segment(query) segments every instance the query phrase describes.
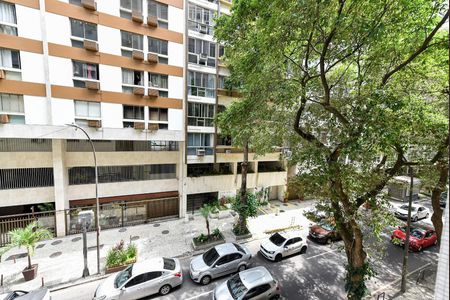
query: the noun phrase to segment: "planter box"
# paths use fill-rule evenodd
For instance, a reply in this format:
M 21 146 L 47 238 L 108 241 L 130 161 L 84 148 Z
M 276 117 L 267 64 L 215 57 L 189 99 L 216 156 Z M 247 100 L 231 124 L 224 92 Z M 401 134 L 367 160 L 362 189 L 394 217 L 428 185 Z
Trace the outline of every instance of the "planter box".
M 26 268 L 22 271 L 23 276 L 25 281 L 29 281 L 35 279 L 37 275 L 38 268 L 38 264 L 32 264 L 30 269 Z
M 214 246 L 221 244 L 225 242 L 225 240 L 222 234 L 220 234 L 220 238 L 217 240 L 200 244 L 196 244 L 194 241 L 194 239 L 192 239 L 192 246 L 195 251 L 199 250 L 203 250 L 208 249 Z
M 107 267 L 105 271 L 105 274 L 109 274 L 118 272 L 123 270 L 131 264 L 135 263 L 136 261 L 136 259 L 134 259 L 134 260 L 124 265 L 109 268 Z
M 237 241 L 251 238 L 252 236 L 252 234 L 250 233 L 243 235 L 236 235 L 232 230 L 232 233 L 234 236 L 236 240 Z

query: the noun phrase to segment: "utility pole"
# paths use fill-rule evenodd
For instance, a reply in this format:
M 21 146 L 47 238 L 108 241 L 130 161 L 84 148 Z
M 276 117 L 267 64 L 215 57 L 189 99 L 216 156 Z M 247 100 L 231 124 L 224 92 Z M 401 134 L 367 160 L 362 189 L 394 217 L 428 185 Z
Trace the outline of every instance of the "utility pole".
M 405 293 L 406 289 L 407 271 L 407 267 L 409 251 L 410 234 L 411 228 L 411 209 L 412 205 L 413 189 L 413 170 L 412 166 L 409 167 L 410 179 L 409 198 L 408 213 L 407 224 L 406 233 L 406 237 L 404 245 L 403 263 L 402 270 L 401 293 Z
M 86 234 L 87 228 L 86 221 L 84 218 L 83 225 L 83 235 L 82 233 L 83 239 L 83 251 L 84 267 L 82 277 L 84 278 L 88 276 L 89 276 L 89 270 L 87 264 L 87 238 Z
M 95 175 L 95 190 L 96 206 L 95 219 L 96 229 L 96 233 L 97 267 L 97 274 L 100 274 L 100 249 L 99 244 L 100 246 L 99 239 L 100 234 L 99 215 L 99 208 L 98 187 L 98 171 L 97 166 L 96 153 L 94 145 L 90 137 L 86 131 L 81 127 L 76 124 L 65 124 L 68 126 L 75 127 L 73 128 L 79 129 L 85 134 L 89 141 L 91 146 L 94 159 Z

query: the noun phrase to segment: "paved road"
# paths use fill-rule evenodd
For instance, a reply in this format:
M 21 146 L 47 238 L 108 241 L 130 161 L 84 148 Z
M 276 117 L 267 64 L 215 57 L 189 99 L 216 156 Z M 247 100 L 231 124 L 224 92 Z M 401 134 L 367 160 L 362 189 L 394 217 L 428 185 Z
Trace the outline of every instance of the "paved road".
M 256 255 L 254 259 L 254 265 L 264 265 L 272 272 L 273 276 L 281 282 L 282 295 L 286 299 L 318 299 L 322 300 L 333 299 L 345 299 L 344 282 L 344 272 L 345 254 L 341 251 L 342 242 L 336 243 L 330 246 L 316 244 L 310 241 L 307 253 L 286 258 L 281 263 L 273 263 L 265 259 L 260 255 Z M 379 274 L 367 284 L 372 291 L 379 289 L 400 277 L 402 258 L 402 249 L 389 243 L 386 235 L 384 244 L 386 248 L 384 258 L 374 259 L 376 270 Z M 213 290 L 217 285 L 226 280 L 229 276 L 213 281 L 209 286 L 202 286 L 192 282 L 189 276 L 188 269 L 190 258 L 181 259 L 184 275 L 184 282 L 182 286 L 163 298 L 169 300 L 195 300 L 211 299 Z M 52 300 L 64 300 L 69 299 L 86 300 L 91 299 L 100 280 L 53 292 Z M 431 261 L 436 261 L 438 256 L 438 247 L 432 247 L 421 253 L 411 253 L 409 261 L 409 271 L 413 271 Z M 259 246 L 259 241 L 253 241 L 247 244 L 252 253 L 257 253 Z M 158 296 L 153 296 L 146 299 L 164 299 Z

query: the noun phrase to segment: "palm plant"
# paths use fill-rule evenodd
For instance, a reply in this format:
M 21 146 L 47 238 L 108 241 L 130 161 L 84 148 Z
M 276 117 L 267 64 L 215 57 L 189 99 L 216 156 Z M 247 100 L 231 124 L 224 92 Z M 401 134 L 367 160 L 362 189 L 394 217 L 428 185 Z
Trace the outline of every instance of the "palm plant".
M 47 239 L 52 238 L 52 233 L 48 230 L 44 228 L 40 228 L 38 222 L 34 221 L 26 226 L 25 228 L 17 228 L 9 232 L 11 239 L 11 246 L 15 247 L 16 246 L 20 248 L 25 247 L 27 251 L 28 265 L 27 269 L 31 269 L 32 267 L 31 261 L 31 257 L 34 253 L 35 247 L 37 242 Z
M 209 218 L 210 214 L 216 212 L 217 208 L 215 206 L 207 204 L 205 204 L 200 208 L 200 212 L 201 214 L 204 218 L 205 219 L 208 236 L 209 238 L 210 234 L 210 229 Z

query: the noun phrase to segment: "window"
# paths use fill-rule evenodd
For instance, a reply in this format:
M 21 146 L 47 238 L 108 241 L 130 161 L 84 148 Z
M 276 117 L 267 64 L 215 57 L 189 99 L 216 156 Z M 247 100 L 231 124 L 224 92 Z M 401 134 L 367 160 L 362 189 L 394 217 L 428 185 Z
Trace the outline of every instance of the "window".
M 157 53 L 159 58 L 159 63 L 166 64 L 168 64 L 168 41 L 156 39 L 151 37 L 148 37 L 148 51 L 153 53 Z
M 242 258 L 242 254 L 238 253 L 234 253 L 229 255 L 229 260 L 230 262 L 236 260 L 240 259 Z
M 17 23 L 15 5 L 13 4 L 0 1 L 0 33 L 17 36 L 18 35 L 17 30 Z
M 221 89 L 226 89 L 225 85 L 226 87 L 225 80 L 226 82 L 226 77 L 222 75 L 219 75 L 218 82 L 218 88 Z
M 188 76 L 188 95 L 194 96 L 214 98 L 215 96 L 215 75 L 211 74 L 189 71 Z
M 174 259 L 170 258 L 163 258 L 163 268 L 167 270 L 175 270 L 176 267 L 176 263 Z
M 97 25 L 95 24 L 82 21 L 74 19 L 70 19 L 71 27 L 71 37 L 72 47 L 84 48 L 83 47 L 83 40 L 86 39 L 90 40 L 97 41 Z
M 204 149 L 206 155 L 213 155 L 212 139 L 213 135 L 212 134 L 204 133 L 188 133 L 188 155 L 196 155 L 197 153 L 197 149 Z
M 132 18 L 132 11 L 142 12 L 142 0 L 120 0 L 120 16 L 127 19 L 131 20 Z
M 101 108 L 100 103 L 96 102 L 84 101 L 74 101 L 75 111 L 75 123 L 79 125 L 87 125 L 87 120 L 100 120 L 101 116 Z
M 10 94 L 0 93 L 0 113 L 9 115 L 9 119 L 10 123 L 15 124 L 25 124 L 24 107 L 23 95 Z
M 72 4 L 79 6 L 82 6 L 82 0 L 69 0 L 69 3 Z
M 122 89 L 124 93 L 133 93 L 133 88 L 136 86 L 143 86 L 144 84 L 143 75 L 143 71 L 139 71 L 127 69 L 122 69 Z
M 149 86 L 150 88 L 154 88 L 159 90 L 159 96 L 162 97 L 168 97 L 168 75 L 159 74 L 153 73 L 149 73 Z
M 99 80 L 99 69 L 98 64 L 93 64 L 85 62 L 77 61 L 73 60 L 72 62 L 73 66 L 73 74 L 74 80 L 73 78 L 74 86 L 77 87 L 85 87 L 85 84 L 84 79 L 95 80 Z
M 164 141 L 158 140 L 142 141 L 120 140 L 94 140 L 93 142 L 97 152 L 112 152 L 147 151 L 179 151 L 179 146 L 177 141 Z M 92 151 L 90 144 L 87 140 L 67 140 L 67 152 L 88 152 Z M 0 152 L 2 152 L 2 147 L 5 147 L 0 138 Z M 50 152 L 51 150 L 51 143 L 50 145 Z M 15 147 L 10 149 L 17 149 Z M 6 147 L 9 149 L 11 147 Z
M 214 12 L 211 10 L 195 5 L 190 3 L 188 9 L 188 29 L 205 34 L 213 35 L 213 28 L 214 24 L 213 20 L 214 16 Z
M 143 36 L 138 34 L 131 33 L 126 31 L 121 31 L 122 55 L 122 56 L 131 57 L 132 55 L 132 51 L 133 49 L 138 50 L 143 50 Z
M 265 284 L 258 286 L 251 289 L 250 289 L 243 299 L 250 299 L 257 296 L 262 294 L 270 289 L 270 284 Z
M 171 179 L 176 178 L 176 164 L 154 164 L 152 165 L 115 166 L 102 166 L 98 167 L 98 179 L 100 183 L 137 181 L 146 180 Z M 95 171 L 94 167 L 88 166 L 76 167 L 69 168 L 69 185 L 87 184 L 91 184 L 95 183 Z
M 192 63 L 206 66 L 215 67 L 216 63 L 215 57 L 216 57 L 215 50 L 216 52 L 216 45 L 215 43 L 199 39 L 189 38 L 188 43 L 188 48 L 189 54 L 188 59 L 190 63 Z
M 0 190 L 15 189 L 53 186 L 54 183 L 53 178 L 53 168 L 24 168 L 20 169 L 0 169 Z
M 189 102 L 188 105 L 188 126 L 202 126 L 211 127 L 213 126 L 215 105 L 209 104 Z
M 218 266 L 220 266 L 229 262 L 230 260 L 230 255 L 226 255 L 224 256 L 223 256 L 217 261 L 215 265 Z
M 16 50 L 12 50 L 8 49 L 0 48 L 0 69 L 4 69 L 6 72 L 6 77 L 7 79 L 16 80 L 21 80 L 21 75 L 20 68 L 21 70 L 20 56 L 20 52 Z
M 219 58 L 224 56 L 224 49 L 225 49 L 223 45 L 219 45 L 219 52 L 218 54 Z
M 149 123 L 152 124 L 157 124 L 159 129 L 168 129 L 168 109 L 164 108 L 157 108 L 149 107 Z
M 148 0 L 148 15 L 150 16 L 157 17 L 158 21 L 158 27 L 159 27 L 167 29 L 168 27 L 168 5 L 164 4 L 152 0 Z
M 126 119 L 140 120 L 144 120 L 144 107 L 138 106 L 128 106 L 124 105 L 123 108 L 123 118 Z
M 141 274 L 137 276 L 128 281 L 125 286 L 127 288 L 144 283 L 146 280 L 146 274 Z

